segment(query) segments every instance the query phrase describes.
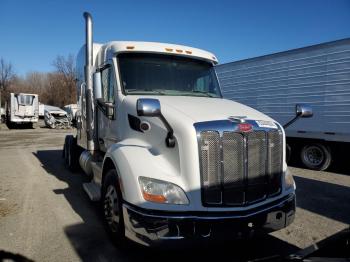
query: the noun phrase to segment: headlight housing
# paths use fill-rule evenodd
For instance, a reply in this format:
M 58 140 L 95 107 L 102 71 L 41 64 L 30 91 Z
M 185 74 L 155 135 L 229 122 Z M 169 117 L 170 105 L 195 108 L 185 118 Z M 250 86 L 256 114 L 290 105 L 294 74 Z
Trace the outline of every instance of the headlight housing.
M 293 178 L 292 174 L 288 168 L 287 169 L 285 173 L 284 182 L 285 186 L 285 190 L 289 190 L 293 188 L 295 189 L 296 188 L 294 179 Z
M 139 182 L 141 189 L 142 194 L 144 199 L 151 202 L 168 204 L 187 205 L 189 204 L 189 200 L 183 190 L 178 186 L 172 183 L 164 181 L 151 178 L 143 177 L 139 177 Z

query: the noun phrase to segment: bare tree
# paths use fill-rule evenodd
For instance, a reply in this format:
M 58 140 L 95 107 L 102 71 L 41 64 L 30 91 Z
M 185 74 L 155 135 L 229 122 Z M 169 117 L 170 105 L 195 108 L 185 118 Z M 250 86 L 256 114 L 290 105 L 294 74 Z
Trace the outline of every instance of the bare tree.
M 28 72 L 25 77 L 17 77 L 13 72 L 11 64 L 7 64 L 2 59 L 0 63 L 5 70 L 0 72 L 2 74 L 7 76 L 1 79 L 5 79 L 5 81 L 0 82 L 2 85 L 0 90 L 6 90 L 6 92 L 25 93 L 34 93 L 39 95 L 40 102 L 45 104 L 62 107 L 68 104 L 76 103 L 76 97 L 75 62 L 73 54 L 66 57 L 58 55 L 55 59 L 52 64 L 55 68 L 54 72 L 45 73 L 37 72 Z
M 0 109 L 1 107 L 1 97 L 2 93 L 5 93 L 6 95 L 6 92 L 9 87 L 11 83 L 11 82 L 15 76 L 12 65 L 11 63 L 7 63 L 3 58 L 0 58 Z
M 51 74 L 51 87 L 56 86 L 57 90 L 51 90 L 55 93 L 60 96 L 59 100 L 61 101 L 59 103 L 61 107 L 67 104 L 75 103 L 76 99 L 76 74 L 75 61 L 74 56 L 70 54 L 66 57 L 60 55 L 53 61 L 53 65 L 56 69 L 56 74 Z

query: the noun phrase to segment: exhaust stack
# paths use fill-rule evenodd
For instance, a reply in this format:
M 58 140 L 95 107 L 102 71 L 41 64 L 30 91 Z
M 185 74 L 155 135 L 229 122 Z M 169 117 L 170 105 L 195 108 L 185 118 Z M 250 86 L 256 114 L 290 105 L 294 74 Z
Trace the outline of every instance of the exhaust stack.
M 86 104 L 86 121 L 87 143 L 87 150 L 91 152 L 94 151 L 95 147 L 93 137 L 94 124 L 93 121 L 93 83 L 92 79 L 93 59 L 93 47 L 92 24 L 92 18 L 90 13 L 84 11 L 83 15 L 85 19 L 85 48 L 85 80 L 86 86 L 85 90 Z

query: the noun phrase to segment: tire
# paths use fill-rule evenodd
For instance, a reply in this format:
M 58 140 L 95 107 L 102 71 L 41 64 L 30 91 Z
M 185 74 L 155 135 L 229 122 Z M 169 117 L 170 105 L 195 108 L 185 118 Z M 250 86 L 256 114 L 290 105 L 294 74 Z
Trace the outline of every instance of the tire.
M 105 227 L 108 234 L 116 245 L 124 248 L 126 243 L 125 232 L 122 205 L 122 197 L 119 185 L 118 176 L 116 170 L 112 169 L 107 172 L 107 173 L 102 186 L 101 199 L 101 207 L 103 214 L 103 218 Z
M 65 161 L 66 163 L 67 155 L 67 149 L 65 149 L 69 146 L 67 146 L 68 142 L 68 135 L 67 137 L 66 135 L 65 140 L 62 153 L 62 157 Z
M 67 135 L 66 138 L 64 149 L 64 155 L 66 166 L 72 171 L 77 171 L 79 168 L 79 162 L 80 152 L 79 148 L 77 144 L 76 138 L 75 138 L 71 135 Z
M 309 169 L 321 171 L 326 170 L 330 165 L 332 161 L 332 157 L 331 152 L 329 147 L 319 143 L 314 143 L 316 144 L 309 144 L 304 146 L 301 150 L 300 154 L 301 160 L 305 167 L 309 168 Z

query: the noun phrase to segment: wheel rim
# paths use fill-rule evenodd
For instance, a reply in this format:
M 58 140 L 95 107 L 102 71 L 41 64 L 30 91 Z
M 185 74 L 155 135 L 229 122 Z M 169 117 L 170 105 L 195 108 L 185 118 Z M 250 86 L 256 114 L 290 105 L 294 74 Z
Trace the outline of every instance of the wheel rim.
M 309 146 L 304 152 L 303 156 L 305 161 L 313 166 L 318 166 L 322 164 L 325 158 L 325 156 L 323 152 L 319 147 L 315 146 Z
M 118 230 L 119 220 L 119 202 L 117 192 L 115 187 L 111 185 L 107 188 L 106 194 L 104 198 L 104 210 L 105 218 L 111 230 L 111 231 L 115 232 Z

